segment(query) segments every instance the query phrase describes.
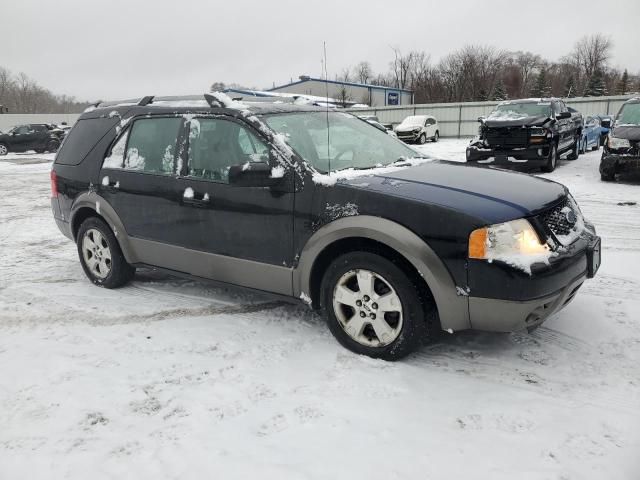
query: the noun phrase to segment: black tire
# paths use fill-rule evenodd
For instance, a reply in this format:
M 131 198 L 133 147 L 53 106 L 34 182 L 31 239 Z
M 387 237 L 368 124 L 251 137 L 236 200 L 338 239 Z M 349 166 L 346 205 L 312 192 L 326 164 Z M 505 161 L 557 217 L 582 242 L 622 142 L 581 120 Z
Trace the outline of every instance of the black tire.
M 130 281 L 133 277 L 135 273 L 135 268 L 126 262 L 121 250 L 118 242 L 110 227 L 101 219 L 96 217 L 90 217 L 81 224 L 76 239 L 77 248 L 81 264 L 85 273 L 91 282 L 99 286 L 111 289 L 121 287 Z M 107 247 L 110 252 L 110 259 L 108 273 L 105 277 L 100 277 L 93 272 L 85 259 L 83 252 L 83 240 L 89 231 L 98 231 L 102 236 L 103 241 L 103 246 Z
M 581 142 L 580 137 L 576 137 L 571 151 L 567 157 L 568 160 L 575 160 L 579 158 L 579 151 L 580 145 L 579 147 L 580 140 Z
M 439 133 L 440 132 L 436 131 L 432 141 L 435 143 L 439 141 Z
M 9 150 L 8 146 L 6 144 L 2 143 L 0 143 L 0 156 L 4 156 L 8 154 Z
M 579 153 L 581 154 L 585 154 L 587 152 L 588 146 L 587 148 L 588 143 L 588 139 L 586 136 L 585 138 L 581 140 L 580 145 Z
M 45 149 L 43 149 L 37 148 L 39 149 L 34 149 L 34 150 L 37 154 L 41 154 L 45 152 Z
M 600 149 L 600 143 L 598 142 L 592 147 L 592 151 L 599 151 Z
M 601 174 L 601 180 L 606 182 L 610 182 L 615 180 L 615 173 L 607 172 L 603 173 L 602 171 Z
M 320 295 L 321 307 L 331 332 L 341 345 L 355 353 L 386 360 L 397 360 L 409 354 L 423 343 L 429 341 L 434 337 L 438 324 L 435 304 L 425 292 L 421 294 L 420 290 L 399 264 L 375 253 L 359 251 L 347 253 L 335 259 L 324 274 Z M 381 288 L 385 288 L 385 282 L 393 289 L 401 304 L 401 317 L 392 317 L 388 322 L 387 312 L 381 320 L 387 325 L 397 329 L 393 340 L 386 345 L 372 346 L 361 343 L 348 334 L 338 318 L 334 304 L 334 293 L 340 281 L 352 272 L 370 271 L 384 278 Z M 361 335 L 370 334 L 374 342 L 379 341 L 373 326 L 373 321 L 367 318 Z M 369 301 L 372 308 L 376 309 L 375 299 L 367 299 L 365 294 L 364 301 Z M 349 321 L 356 318 L 356 310 L 352 309 L 352 316 Z M 393 326 L 394 318 L 397 323 Z M 358 296 L 360 292 L 353 292 Z M 397 321 L 401 318 L 401 324 Z
M 542 170 L 549 173 L 554 171 L 557 165 L 558 157 L 558 149 L 555 143 L 551 148 L 547 159 L 547 163 L 542 167 Z
M 425 144 L 426 142 L 426 136 L 423 132 L 418 139 L 418 143 L 421 145 Z
M 601 135 L 600 137 L 599 144 L 601 147 L 605 145 L 606 137 L 605 135 Z
M 59 148 L 60 144 L 58 141 L 54 140 L 50 140 L 47 144 L 45 151 L 47 151 L 51 153 L 53 153 L 57 152 L 58 148 Z

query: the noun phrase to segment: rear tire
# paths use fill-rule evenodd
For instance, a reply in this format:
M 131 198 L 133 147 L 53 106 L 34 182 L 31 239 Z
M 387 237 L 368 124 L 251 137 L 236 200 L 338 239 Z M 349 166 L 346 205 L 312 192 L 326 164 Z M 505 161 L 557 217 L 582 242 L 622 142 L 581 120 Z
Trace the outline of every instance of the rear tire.
M 439 141 L 439 133 L 440 132 L 436 131 L 434 136 L 433 138 L 433 142 L 435 143 Z
M 588 140 L 586 136 L 585 138 L 581 140 L 579 152 L 580 154 L 584 154 L 587 152 L 588 146 Z
M 542 168 L 543 171 L 549 173 L 554 171 L 557 165 L 558 155 L 558 149 L 556 143 L 551 148 L 547 159 L 547 163 Z
M 600 147 L 600 143 L 599 141 L 592 147 L 592 151 L 599 151 Z
M 333 261 L 324 274 L 320 295 L 321 307 L 331 332 L 341 345 L 355 353 L 387 360 L 396 360 L 406 356 L 432 337 L 437 324 L 437 314 L 435 305 L 432 300 L 425 300 L 417 287 L 400 265 L 380 255 L 369 252 L 358 251 L 344 254 Z
M 121 287 L 130 281 L 135 273 L 135 268 L 128 264 L 122 253 L 118 242 L 110 227 L 101 219 L 96 217 L 90 217 L 83 222 L 78 231 L 76 242 L 81 264 L 85 273 L 91 282 L 99 286 L 111 289 Z
M 4 156 L 7 155 L 9 150 L 8 149 L 7 145 L 3 143 L 0 143 L 0 156 Z
M 47 143 L 46 151 L 50 152 L 48 153 L 56 153 L 60 145 L 59 142 L 55 141 L 56 140 L 52 140 Z

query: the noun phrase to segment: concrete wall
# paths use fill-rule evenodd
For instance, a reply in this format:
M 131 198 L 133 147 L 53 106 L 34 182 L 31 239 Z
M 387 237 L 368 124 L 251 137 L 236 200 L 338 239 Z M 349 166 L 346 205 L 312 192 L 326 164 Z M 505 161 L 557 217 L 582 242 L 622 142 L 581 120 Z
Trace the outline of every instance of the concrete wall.
M 475 102 L 432 104 L 419 104 L 408 106 L 401 106 L 381 107 L 362 109 L 350 109 L 351 112 L 360 115 L 376 115 L 382 123 L 395 125 L 401 122 L 406 116 L 413 115 L 428 114 L 433 116 L 438 120 L 441 137 L 458 137 L 473 136 L 477 134 L 478 128 L 477 118 L 481 116 L 487 116 L 499 102 Z M 611 96 L 609 97 L 588 97 L 567 99 L 565 103 L 586 115 L 601 114 L 615 115 L 621 106 L 630 96 Z
M 6 132 L 12 126 L 31 123 L 51 123 L 58 124 L 66 121 L 68 125 L 73 125 L 81 114 L 0 114 L 0 131 Z

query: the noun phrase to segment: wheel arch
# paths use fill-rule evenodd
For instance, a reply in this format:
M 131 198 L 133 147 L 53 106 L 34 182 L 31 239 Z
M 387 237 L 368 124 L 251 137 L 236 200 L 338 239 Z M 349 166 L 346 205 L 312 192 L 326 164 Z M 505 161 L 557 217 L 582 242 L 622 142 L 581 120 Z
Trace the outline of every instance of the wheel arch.
M 388 255 L 396 256 L 407 265 L 411 266 L 417 280 L 422 282 L 433 298 L 437 308 L 441 326 L 445 329 L 460 330 L 470 328 L 467 297 L 459 295 L 454 281 L 445 265 L 427 243 L 406 227 L 386 219 L 364 215 L 338 219 L 322 227 L 308 240 L 300 255 L 299 262 L 293 273 L 293 294 L 297 297 L 309 296 L 314 306 L 318 306 L 319 288 L 323 273 L 332 259 L 339 254 L 359 248 L 376 248 Z
M 92 192 L 87 192 L 79 196 L 75 201 L 71 210 L 70 223 L 71 232 L 74 240 L 76 239 L 79 228 L 83 221 L 90 217 L 96 217 L 101 219 L 107 223 L 112 230 L 127 262 L 132 264 L 137 262 L 137 258 L 129 243 L 128 236 L 121 220 L 109 203 L 104 198 L 97 194 Z

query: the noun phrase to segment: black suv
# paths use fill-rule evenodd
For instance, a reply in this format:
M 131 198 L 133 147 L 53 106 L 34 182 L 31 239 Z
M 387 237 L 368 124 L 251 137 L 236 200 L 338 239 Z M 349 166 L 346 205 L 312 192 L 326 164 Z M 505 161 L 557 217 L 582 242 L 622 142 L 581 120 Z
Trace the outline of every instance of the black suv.
M 611 119 L 602 119 L 602 126 L 610 129 L 605 141 L 604 148 L 599 169 L 602 181 L 613 181 L 617 173 L 635 171 L 640 172 L 640 96 L 626 101 L 615 118 L 615 122 L 612 126 Z
M 555 170 L 560 154 L 570 152 L 567 158 L 573 160 L 578 159 L 583 122 L 582 115 L 573 109 L 569 109 L 561 99 L 553 98 L 514 100 L 501 102 L 487 118 L 481 117 L 477 120 L 481 123 L 478 136 L 469 144 L 466 153 L 467 161 L 485 165 L 499 165 L 505 167 L 541 168 L 548 173 Z
M 97 285 L 115 289 L 132 279 L 136 266 L 149 266 L 175 274 L 221 281 L 304 301 L 325 314 L 330 330 L 343 345 L 356 352 L 387 359 L 399 358 L 443 329 L 450 332 L 467 329 L 510 331 L 535 327 L 570 302 L 585 279 L 594 275 L 600 263 L 600 241 L 563 184 L 526 175 L 427 159 L 399 141 L 351 114 L 286 104 L 243 103 L 218 95 L 184 99 L 148 97 L 115 105 L 101 105 L 81 115 L 57 155 L 51 172 L 53 213 L 60 230 L 77 244 L 80 261 L 88 278 Z
M 60 129 L 50 124 L 26 124 L 12 127 L 7 133 L 0 133 L 0 155 L 5 155 L 10 152 L 22 152 L 34 150 L 38 153 L 44 153 L 45 151 L 54 152 L 58 149 L 64 136 L 64 132 Z

